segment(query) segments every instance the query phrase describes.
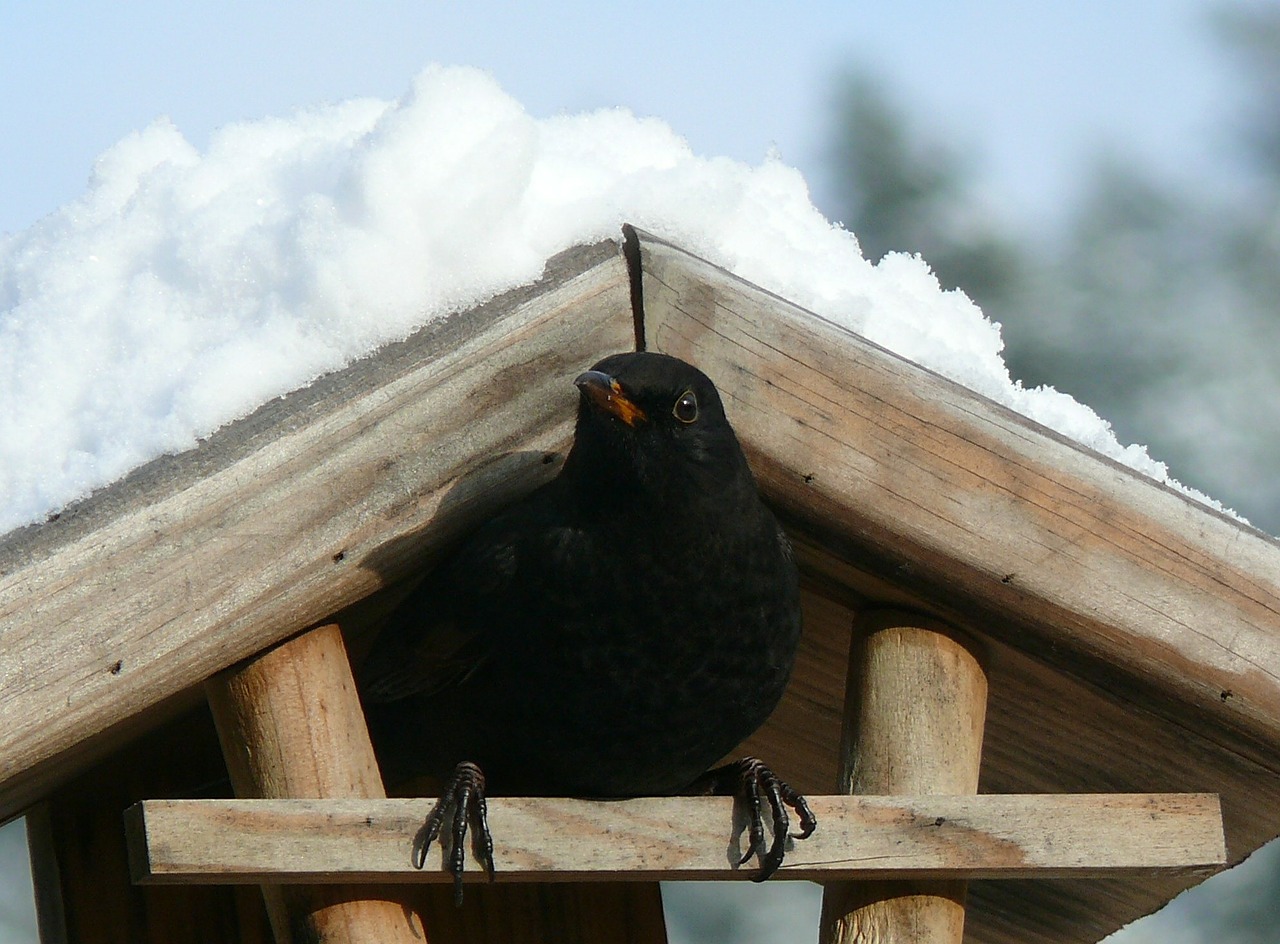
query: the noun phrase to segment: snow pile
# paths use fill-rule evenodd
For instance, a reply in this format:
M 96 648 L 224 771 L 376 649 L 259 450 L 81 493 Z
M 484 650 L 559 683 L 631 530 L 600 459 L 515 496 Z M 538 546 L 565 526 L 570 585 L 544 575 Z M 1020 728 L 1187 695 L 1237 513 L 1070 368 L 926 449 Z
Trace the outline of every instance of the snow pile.
M 200 436 L 430 320 L 537 278 L 546 259 L 571 245 L 618 236 L 622 222 L 633 222 L 1162 481 L 1167 471 L 1137 447 L 1122 448 L 1096 414 L 1053 390 L 1025 390 L 1012 383 L 1000 355 L 1000 333 L 963 294 L 941 291 L 923 260 L 899 254 L 872 266 L 862 257 L 854 236 L 827 222 L 811 204 L 801 175 L 772 158 L 757 166 L 699 157 L 665 124 L 616 109 L 535 121 L 481 71 L 432 67 L 396 102 L 358 100 L 222 129 L 202 154 L 165 120 L 128 137 L 100 157 L 84 195 L 0 246 L 0 532 L 34 521 L 158 455 L 192 447 Z

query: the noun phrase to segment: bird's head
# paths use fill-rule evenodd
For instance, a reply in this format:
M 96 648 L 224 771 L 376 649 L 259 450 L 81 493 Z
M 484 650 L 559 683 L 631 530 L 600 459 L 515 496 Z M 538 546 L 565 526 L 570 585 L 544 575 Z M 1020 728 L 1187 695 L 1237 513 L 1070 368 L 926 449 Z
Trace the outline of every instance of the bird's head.
M 575 378 L 580 397 L 572 466 L 604 486 L 621 489 L 623 498 L 639 498 L 625 493 L 635 489 L 663 501 L 678 500 L 681 494 L 692 489 L 722 488 L 750 475 L 714 384 L 703 372 L 675 357 L 649 352 L 614 354 Z

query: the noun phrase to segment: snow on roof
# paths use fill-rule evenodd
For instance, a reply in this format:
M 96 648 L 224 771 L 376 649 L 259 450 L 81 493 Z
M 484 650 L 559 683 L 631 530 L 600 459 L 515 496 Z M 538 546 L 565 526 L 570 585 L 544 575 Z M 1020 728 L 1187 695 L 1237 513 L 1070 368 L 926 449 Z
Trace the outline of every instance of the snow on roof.
M 200 153 L 164 118 L 120 141 L 97 159 L 85 194 L 22 232 L 0 237 L 0 491 L 0 532 L 37 520 L 159 455 L 186 449 L 220 426 L 436 318 L 538 278 L 545 261 L 563 248 L 618 236 L 622 223 L 632 222 L 1162 482 L 1168 471 L 1138 446 L 1122 446 L 1095 412 L 1051 388 L 1026 389 L 1012 381 L 1002 358 L 1000 332 L 962 292 L 942 291 L 923 259 L 894 253 L 874 265 L 863 258 L 855 238 L 815 210 L 801 175 L 771 156 L 758 165 L 696 155 L 667 124 L 614 109 L 535 120 L 480 70 L 432 66 L 399 101 L 355 100 L 222 128 Z

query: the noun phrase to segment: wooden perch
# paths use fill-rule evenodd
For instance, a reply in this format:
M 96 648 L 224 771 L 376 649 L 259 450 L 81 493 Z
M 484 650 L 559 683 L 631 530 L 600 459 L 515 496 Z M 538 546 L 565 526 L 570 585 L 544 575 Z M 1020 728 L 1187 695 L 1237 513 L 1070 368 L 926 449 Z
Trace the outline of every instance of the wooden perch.
M 1091 877 L 1127 872 L 1213 872 L 1225 861 L 1220 809 L 1214 794 L 1004 795 L 901 797 L 810 797 L 821 827 L 813 837 L 795 844 L 777 877 L 820 881 L 883 878 Z M 416 871 L 409 862 L 412 839 L 434 799 L 387 800 L 149 800 L 129 808 L 127 820 L 135 881 L 156 883 L 449 882 L 438 847 L 433 847 L 425 869 Z M 500 882 L 749 879 L 754 867 L 734 868 L 744 841 L 731 799 L 699 797 L 595 801 L 567 799 L 493 798 L 488 805 Z M 470 856 L 468 879 L 485 880 Z

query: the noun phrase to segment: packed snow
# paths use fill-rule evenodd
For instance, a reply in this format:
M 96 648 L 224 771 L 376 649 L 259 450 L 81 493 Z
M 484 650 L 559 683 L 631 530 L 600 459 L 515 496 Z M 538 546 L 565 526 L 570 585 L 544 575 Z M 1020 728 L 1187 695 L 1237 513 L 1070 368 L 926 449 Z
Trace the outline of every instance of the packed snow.
M 1169 481 L 1166 468 L 1137 446 L 1122 446 L 1095 412 L 1050 388 L 1025 389 L 1012 381 L 1001 357 L 1001 333 L 963 293 L 941 290 L 925 260 L 893 254 L 874 264 L 863 258 L 855 236 L 826 220 L 812 205 L 802 176 L 772 156 L 755 165 L 696 155 L 667 124 L 616 109 L 536 120 L 480 70 L 431 66 L 399 101 L 355 100 L 222 128 L 202 153 L 164 118 L 122 140 L 96 160 L 85 194 L 21 232 L 0 239 L 0 533 L 40 519 L 158 455 L 185 450 L 222 425 L 440 316 L 538 278 L 548 258 L 570 246 L 619 236 L 622 223 L 632 222 L 1160 481 Z

